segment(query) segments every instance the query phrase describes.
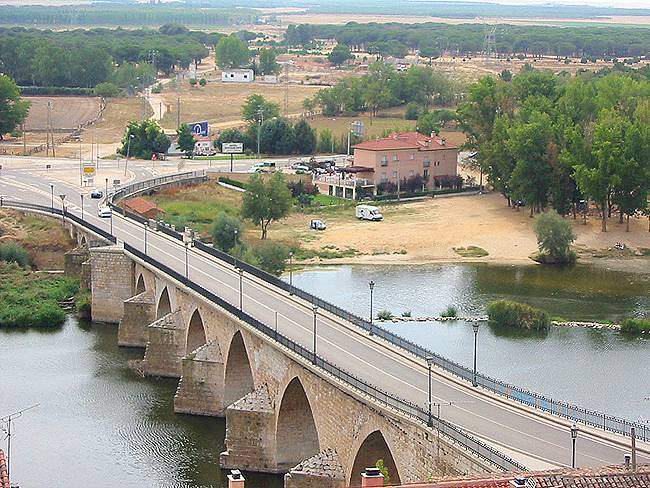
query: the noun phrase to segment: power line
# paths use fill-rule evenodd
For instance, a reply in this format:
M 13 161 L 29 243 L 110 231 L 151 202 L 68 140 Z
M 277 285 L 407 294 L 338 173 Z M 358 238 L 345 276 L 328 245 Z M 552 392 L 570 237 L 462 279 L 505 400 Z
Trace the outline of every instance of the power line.
M 7 475 L 10 476 L 11 458 L 11 439 L 12 435 L 11 426 L 13 421 L 18 418 L 22 417 L 23 413 L 28 411 L 41 405 L 38 403 L 26 408 L 10 414 L 4 417 L 0 418 L 0 428 L 5 434 L 5 439 L 7 439 Z

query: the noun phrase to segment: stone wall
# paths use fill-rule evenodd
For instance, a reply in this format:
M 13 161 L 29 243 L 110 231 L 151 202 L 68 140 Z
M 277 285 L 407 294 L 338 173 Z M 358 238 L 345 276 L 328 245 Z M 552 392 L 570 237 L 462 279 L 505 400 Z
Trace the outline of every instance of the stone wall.
M 137 295 L 124 301 L 123 305 L 124 309 L 124 313 L 118 328 L 118 345 L 130 347 L 145 347 L 148 339 L 147 327 L 155 320 L 155 312 L 154 291 L 145 291 Z
M 64 272 L 66 276 L 77 278 L 82 278 L 83 273 L 82 268 L 83 263 L 89 259 L 89 252 L 86 248 L 78 247 L 69 251 L 64 254 Z
M 90 249 L 91 277 L 92 305 L 92 320 L 100 322 L 119 323 L 123 316 L 124 307 L 123 301 L 133 296 L 134 282 L 134 263 L 124 253 L 122 248 L 118 246 L 95 247 Z

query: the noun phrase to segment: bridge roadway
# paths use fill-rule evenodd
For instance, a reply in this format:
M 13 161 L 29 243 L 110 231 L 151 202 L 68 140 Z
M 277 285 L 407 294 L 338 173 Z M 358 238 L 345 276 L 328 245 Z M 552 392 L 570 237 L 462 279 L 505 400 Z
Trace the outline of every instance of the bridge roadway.
M 571 462 L 571 439 L 566 420 L 543 415 L 478 390 L 434 368 L 432 384 L 433 402 L 442 404 L 441 417 L 458 425 L 531 469 L 543 469 L 555 466 L 568 466 Z M 383 341 L 370 336 L 353 325 L 329 313 L 319 311 L 317 317 L 317 353 L 327 360 L 388 392 L 427 408 L 427 368 L 426 363 Z M 247 313 L 271 326 L 277 322 L 279 332 L 308 348 L 313 346 L 313 312 L 310 304 L 245 273 L 243 283 L 243 308 Z M 180 273 L 185 274 L 186 250 L 182 243 L 160 233 L 148 230 L 145 245 L 144 226 L 115 214 L 113 220 L 113 233 L 118 239 L 131 245 Z M 239 307 L 239 274 L 233 267 L 195 249 L 190 249 L 187 255 L 189 277 L 198 284 Z M 594 466 L 621 463 L 629 449 L 610 440 L 627 443 L 630 439 L 581 426 L 577 444 L 577 466 Z M 2 174 L 0 194 L 19 197 L 30 203 L 50 205 L 50 182 L 21 170 Z M 109 219 L 97 218 L 96 201 L 86 200 L 85 219 L 109 231 Z M 78 190 L 69 185 L 66 190 L 71 212 L 80 215 Z M 642 454 L 638 456 L 639 463 L 650 463 L 650 455 Z M 25 188 L 29 188 L 29 199 L 25 198 Z M 640 443 L 647 450 L 649 445 Z

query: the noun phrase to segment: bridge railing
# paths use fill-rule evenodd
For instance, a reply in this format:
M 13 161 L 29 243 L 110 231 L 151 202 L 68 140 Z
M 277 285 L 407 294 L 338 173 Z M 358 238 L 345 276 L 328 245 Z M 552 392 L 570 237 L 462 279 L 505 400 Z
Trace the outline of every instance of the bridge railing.
M 156 268 L 199 294 L 213 303 L 239 318 L 269 337 L 313 364 L 317 367 L 366 396 L 408 416 L 425 423 L 431 421 L 432 427 L 439 429 L 441 433 L 472 454 L 490 462 L 504 471 L 525 471 L 525 467 L 451 423 L 436 417 L 430 417 L 428 412 L 416 405 L 378 388 L 333 364 L 275 330 L 177 272 L 130 245 L 125 242 L 124 250 Z
M 180 182 L 190 183 L 204 181 L 207 177 L 204 170 L 186 172 L 162 176 L 133 183 L 126 185 L 119 189 L 107 195 L 107 203 L 112 207 L 118 201 L 130 195 L 141 192 L 155 189 L 168 184 Z

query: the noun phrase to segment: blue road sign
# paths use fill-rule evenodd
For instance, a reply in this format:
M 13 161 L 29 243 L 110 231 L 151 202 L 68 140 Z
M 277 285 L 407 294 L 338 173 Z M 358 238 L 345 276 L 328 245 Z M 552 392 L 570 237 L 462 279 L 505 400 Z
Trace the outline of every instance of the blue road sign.
M 209 125 L 207 121 L 204 121 L 200 122 L 189 124 L 192 134 L 196 136 L 203 136 L 205 137 L 209 135 Z

